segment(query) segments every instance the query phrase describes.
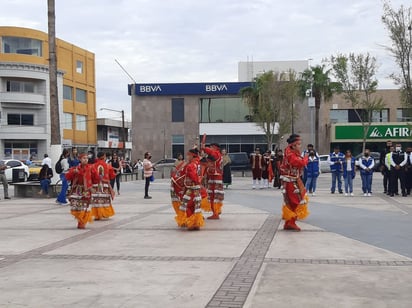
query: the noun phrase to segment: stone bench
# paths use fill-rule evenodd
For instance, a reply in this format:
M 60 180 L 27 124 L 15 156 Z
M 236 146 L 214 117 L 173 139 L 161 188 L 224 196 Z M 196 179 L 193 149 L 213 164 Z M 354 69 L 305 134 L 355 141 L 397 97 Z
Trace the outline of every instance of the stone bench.
M 14 195 L 15 197 L 26 198 L 43 198 L 48 196 L 43 195 L 45 194 L 39 195 L 40 188 L 41 189 L 39 181 L 30 181 L 26 182 L 17 182 L 12 184 L 14 187 Z M 58 182 L 59 183 L 51 183 L 49 187 L 49 193 L 48 197 L 53 198 L 57 197 L 61 189 L 62 185 Z

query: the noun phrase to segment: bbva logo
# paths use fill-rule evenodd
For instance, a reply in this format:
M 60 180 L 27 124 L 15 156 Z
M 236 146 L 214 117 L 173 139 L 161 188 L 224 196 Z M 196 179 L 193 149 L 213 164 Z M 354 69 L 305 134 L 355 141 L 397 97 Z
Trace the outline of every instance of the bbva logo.
M 141 85 L 139 88 L 140 93 L 144 92 L 144 93 L 161 92 L 162 90 L 160 86 L 161 85 L 157 85 L 151 86 L 153 85 Z
M 226 91 L 228 90 L 226 85 L 224 84 L 221 85 L 217 84 L 213 84 L 211 85 L 205 85 L 205 91 L 208 92 L 215 92 Z

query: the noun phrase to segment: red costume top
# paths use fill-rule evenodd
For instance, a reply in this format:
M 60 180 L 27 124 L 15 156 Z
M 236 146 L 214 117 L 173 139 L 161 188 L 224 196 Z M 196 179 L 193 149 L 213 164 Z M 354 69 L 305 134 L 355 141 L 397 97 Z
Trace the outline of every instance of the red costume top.
M 250 167 L 254 170 L 262 170 L 263 160 L 263 158 L 261 154 L 256 154 L 252 153 L 250 158 L 250 162 L 252 166 Z
M 186 187 L 197 186 L 195 185 L 200 185 L 200 178 L 198 172 L 199 168 L 199 164 L 198 159 L 195 158 L 186 165 L 185 166 L 183 172 L 185 174 L 185 178 L 184 182 Z
M 209 160 L 208 162 L 207 173 L 208 177 L 213 176 L 218 178 L 222 178 L 223 174 L 222 157 L 220 150 L 213 147 L 206 147 L 202 150 L 208 155 L 214 158 L 214 162 L 213 162 Z
M 65 175 L 67 180 L 72 181 L 72 186 L 79 185 L 84 186 L 84 189 L 89 189 L 92 187 L 93 183 L 97 183 L 100 179 L 100 177 L 93 165 L 89 164 L 83 165 L 78 165 L 78 166 L 70 168 L 66 174 Z
M 110 164 L 107 164 L 104 160 L 100 159 L 98 159 L 94 164 L 94 168 L 95 168 L 99 177 L 103 183 L 109 183 L 112 178 L 113 180 L 116 176 L 116 174 L 113 168 Z M 99 182 L 94 182 L 96 183 L 100 182 L 98 181 Z
M 302 157 L 299 151 L 292 149 L 290 145 L 285 149 L 283 161 L 280 166 L 281 174 L 281 175 L 293 178 L 298 178 L 303 172 L 303 168 L 307 165 L 308 161 L 308 157 L 306 156 Z

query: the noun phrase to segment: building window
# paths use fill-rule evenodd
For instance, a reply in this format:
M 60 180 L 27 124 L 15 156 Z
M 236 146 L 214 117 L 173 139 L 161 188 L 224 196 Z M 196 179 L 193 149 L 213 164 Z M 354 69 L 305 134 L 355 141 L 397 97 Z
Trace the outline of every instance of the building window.
M 63 121 L 62 125 L 63 129 L 72 129 L 73 127 L 73 114 L 69 113 L 63 113 Z
M 84 115 L 76 115 L 76 130 L 82 131 L 86 131 L 87 123 L 87 117 Z
M 178 154 L 182 154 L 184 157 L 184 135 L 172 135 L 172 156 L 176 158 L 178 157 Z
M 87 103 L 87 92 L 84 90 L 76 88 L 76 101 L 82 103 Z
M 42 57 L 42 41 L 35 39 L 19 37 L 15 37 L 3 36 L 2 39 L 2 44 L 1 48 L 3 53 L 8 53 L 21 54 L 37 56 Z
M 373 111 L 372 114 L 372 122 L 388 122 L 389 118 L 389 110 L 387 109 L 383 109 L 379 111 Z
M 172 101 L 172 122 L 184 122 L 184 99 L 182 98 L 173 98 Z
M 69 86 L 64 85 L 63 88 L 63 98 L 66 100 L 71 100 L 72 102 L 73 98 L 73 88 Z
M 397 109 L 397 121 L 400 122 L 412 122 L 412 108 L 401 108 Z
M 240 97 L 235 97 L 231 98 L 201 98 L 199 112 L 200 110 L 200 123 L 227 123 L 250 122 L 251 118 L 248 106 L 242 101 Z
M 83 72 L 83 62 L 78 60 L 76 62 L 76 72 L 80 74 L 84 73 Z
M 330 111 L 330 115 L 329 113 L 331 123 L 347 123 L 348 121 L 348 110 L 345 110 L 333 109 L 331 110 Z
M 34 115 L 32 114 L 8 114 L 7 117 L 7 124 L 10 125 L 29 126 L 33 126 L 34 124 Z
M 30 93 L 34 93 L 34 83 L 29 81 L 8 80 L 7 80 L 6 85 L 6 91 L 9 92 L 13 92 Z

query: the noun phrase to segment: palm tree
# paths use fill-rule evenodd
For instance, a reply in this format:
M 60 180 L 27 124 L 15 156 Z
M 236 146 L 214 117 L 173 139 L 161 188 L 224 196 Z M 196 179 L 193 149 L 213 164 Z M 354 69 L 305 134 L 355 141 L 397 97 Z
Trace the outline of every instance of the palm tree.
M 305 96 L 310 93 L 310 96 L 315 98 L 315 148 L 318 149 L 319 147 L 319 114 L 320 106 L 322 101 L 326 102 L 331 100 L 335 91 L 339 88 L 339 84 L 334 82 L 330 82 L 329 74 L 332 73 L 330 69 L 326 70 L 325 65 L 317 65 L 306 70 L 302 73 L 301 86 L 301 95 Z M 308 89 L 311 92 L 307 92 Z

